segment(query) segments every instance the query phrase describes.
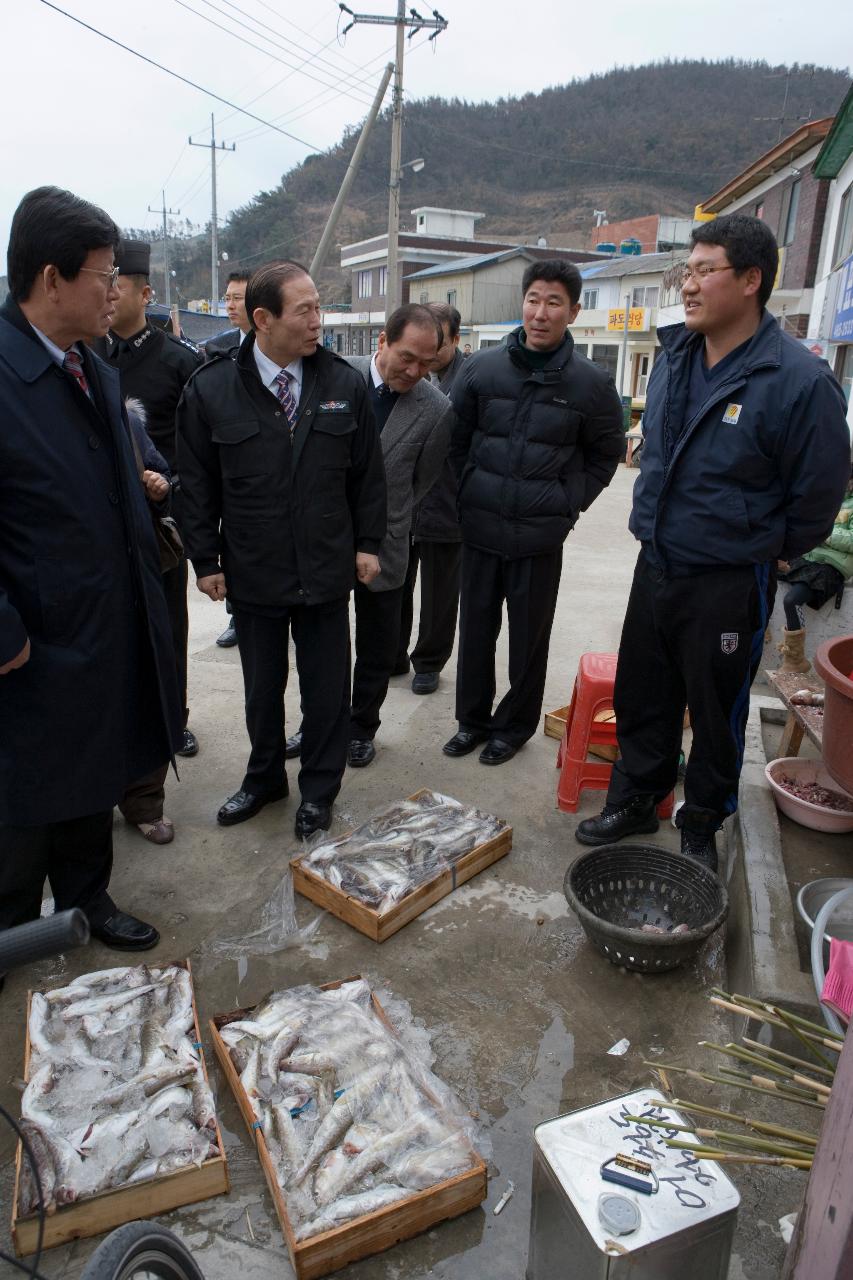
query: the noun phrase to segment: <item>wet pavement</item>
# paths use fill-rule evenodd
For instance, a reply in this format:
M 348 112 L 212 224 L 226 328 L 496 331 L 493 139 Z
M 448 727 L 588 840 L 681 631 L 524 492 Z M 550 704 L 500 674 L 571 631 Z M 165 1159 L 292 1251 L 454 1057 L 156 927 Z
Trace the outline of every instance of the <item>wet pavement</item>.
M 212 944 L 256 929 L 261 906 L 272 896 L 295 849 L 292 827 L 296 799 L 267 807 L 254 821 L 226 830 L 215 825 L 215 810 L 240 783 L 246 754 L 238 654 L 214 647 L 226 615 L 191 589 L 191 724 L 202 746 L 197 758 L 181 762 L 181 784 L 170 782 L 166 808 L 178 831 L 173 845 L 156 849 L 118 821 L 113 892 L 120 905 L 158 923 L 164 937 L 152 959 L 191 958 L 204 1041 L 211 1015 L 254 1003 L 274 988 L 329 981 L 360 973 L 406 1000 L 431 1037 L 436 1071 L 480 1118 L 491 1179 L 485 1206 L 340 1273 L 349 1280 L 523 1280 L 527 1255 L 533 1130 L 540 1121 L 653 1082 L 646 1060 L 697 1065 L 697 1040 L 732 1038 L 708 1002 L 709 987 L 724 980 L 722 938 L 713 938 L 693 965 L 649 979 L 612 967 L 594 952 L 566 906 L 561 887 L 567 866 L 583 850 L 571 837 L 577 819 L 597 811 L 603 796 L 587 792 L 578 816 L 555 809 L 557 743 L 539 734 L 505 767 L 483 768 L 475 755 L 453 762 L 439 748 L 454 730 L 452 662 L 434 696 L 413 696 L 406 677 L 393 680 L 372 767 L 348 773 L 336 810 L 335 832 L 366 818 L 373 809 L 427 785 L 506 818 L 515 828 L 512 853 L 379 946 L 327 914 L 305 946 L 239 961 L 221 956 Z M 621 468 L 609 492 L 583 519 L 568 543 L 553 639 L 545 710 L 566 704 L 580 653 L 616 650 L 634 559 L 634 544 L 625 529 L 634 473 Z M 243 1121 L 208 1051 L 232 1183 L 231 1195 L 176 1211 L 161 1219 L 191 1246 L 208 1280 L 263 1280 L 293 1276 L 275 1213 Z M 791 1172 L 734 1176 L 744 1198 L 729 1280 L 769 1280 L 778 1275 L 784 1253 L 776 1218 L 796 1207 L 804 1182 Z M 17 1113 L 16 1079 L 22 1071 L 26 988 L 51 985 L 122 959 L 96 945 L 10 977 L 2 1000 L 4 1035 L 0 1044 L 0 1103 Z M 53 1280 L 76 1280 L 96 1242 L 81 1241 L 45 1254 L 39 1271 Z M 7 1248 L 13 1142 L 0 1133 L 0 1247 Z M 490 1212 L 511 1179 L 516 1192 L 499 1218 Z M 299 692 L 293 686 L 287 693 L 288 728 L 296 726 Z M 297 916 L 303 928 L 318 915 L 312 904 L 297 898 Z M 676 847 L 676 833 L 665 823 L 657 842 Z M 631 1045 L 622 1057 L 606 1052 L 624 1037 Z M 507 650 L 502 636 L 498 669 L 501 688 Z M 0 1261 L 0 1277 L 15 1274 Z

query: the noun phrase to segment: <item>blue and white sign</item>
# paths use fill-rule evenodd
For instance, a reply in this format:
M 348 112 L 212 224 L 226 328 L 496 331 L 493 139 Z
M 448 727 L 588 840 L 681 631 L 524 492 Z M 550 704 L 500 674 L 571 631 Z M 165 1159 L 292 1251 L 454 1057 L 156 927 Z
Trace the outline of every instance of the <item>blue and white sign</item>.
M 836 309 L 832 325 L 830 340 L 836 343 L 853 343 L 853 254 L 842 265 L 839 269 L 839 277 Z

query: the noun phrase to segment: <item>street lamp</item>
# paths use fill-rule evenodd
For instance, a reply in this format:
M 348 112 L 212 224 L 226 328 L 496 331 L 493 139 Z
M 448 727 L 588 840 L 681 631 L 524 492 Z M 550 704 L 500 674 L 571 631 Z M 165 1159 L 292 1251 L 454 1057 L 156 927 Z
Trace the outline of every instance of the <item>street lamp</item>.
M 402 293 L 399 269 L 398 253 L 400 206 L 399 196 L 402 171 L 409 168 L 415 173 L 421 172 L 425 166 L 425 160 L 420 157 L 404 163 L 398 163 L 392 169 L 389 193 L 389 210 L 386 281 L 386 318 L 399 305 Z

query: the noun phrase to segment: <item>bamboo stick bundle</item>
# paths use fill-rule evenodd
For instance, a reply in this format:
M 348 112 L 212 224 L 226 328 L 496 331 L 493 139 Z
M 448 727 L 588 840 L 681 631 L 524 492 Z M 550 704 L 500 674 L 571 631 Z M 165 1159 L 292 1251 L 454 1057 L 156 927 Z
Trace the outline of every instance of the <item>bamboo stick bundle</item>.
M 625 1116 L 626 1120 L 651 1126 L 695 1134 L 697 1138 L 713 1140 L 727 1147 L 731 1146 L 744 1148 L 761 1153 L 789 1157 L 796 1159 L 810 1159 L 813 1152 L 800 1146 L 790 1146 L 780 1142 L 751 1137 L 747 1135 L 702 1127 L 678 1124 L 667 1120 L 636 1116 Z
M 771 1046 L 764 1045 L 745 1036 L 741 1038 L 743 1044 L 773 1058 L 825 1076 L 830 1080 L 834 1079 L 835 1071 L 806 1061 L 802 1059 L 783 1052 Z
M 724 1110 L 674 1097 L 671 1101 L 660 1099 L 653 1099 L 651 1104 L 664 1108 L 671 1107 L 681 1111 L 709 1116 L 748 1127 L 758 1132 L 790 1140 L 813 1149 L 817 1143 L 817 1136 L 766 1121 L 761 1121 L 749 1116 L 742 1116 L 735 1112 L 728 1112 Z
M 711 1049 L 715 1051 L 763 1068 L 782 1076 L 784 1080 L 790 1084 L 798 1084 L 809 1090 L 824 1096 L 828 1096 L 831 1090 L 831 1086 L 813 1080 L 796 1072 L 791 1072 L 780 1065 L 765 1057 L 730 1043 L 724 1046 L 708 1041 L 698 1041 L 699 1046 Z
M 827 1028 L 796 1015 L 784 1013 L 776 1006 L 768 1005 L 753 999 L 727 993 L 718 988 L 714 988 L 710 1000 L 714 1006 L 793 1031 L 792 1023 L 796 1026 L 801 1040 L 808 1043 L 809 1050 L 813 1053 L 816 1045 L 821 1045 L 839 1054 L 843 1044 L 843 1037 L 837 1036 Z M 820 1054 L 821 1062 L 832 1069 L 834 1063 Z
M 769 1089 L 751 1083 L 751 1078 L 732 1072 L 727 1074 L 732 1078 L 668 1064 L 657 1063 L 644 1060 L 644 1064 L 657 1071 L 670 1071 L 674 1073 L 683 1074 L 694 1080 L 739 1088 L 777 1098 L 781 1097 L 788 1101 L 823 1110 L 825 1105 L 802 1093 L 796 1094 L 789 1093 L 776 1087 Z
M 801 1159 L 776 1156 L 765 1156 L 737 1153 L 719 1149 L 702 1147 L 674 1140 L 666 1141 L 667 1146 L 673 1149 L 688 1151 L 699 1159 L 708 1159 L 723 1163 L 727 1162 L 793 1168 L 811 1170 L 812 1160 L 808 1158 Z

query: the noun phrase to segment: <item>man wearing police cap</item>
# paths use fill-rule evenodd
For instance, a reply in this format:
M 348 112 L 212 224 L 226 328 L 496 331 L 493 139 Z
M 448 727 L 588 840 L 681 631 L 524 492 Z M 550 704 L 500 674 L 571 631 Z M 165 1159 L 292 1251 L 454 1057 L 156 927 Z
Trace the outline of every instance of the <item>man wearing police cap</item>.
M 176 459 L 176 408 L 187 379 L 204 361 L 194 345 L 150 323 L 145 310 L 153 295 L 149 281 L 151 245 L 141 240 L 122 239 L 116 256 L 119 295 L 110 331 L 92 346 L 119 373 L 122 396 L 135 398 L 144 406 L 148 434 L 172 471 L 172 513 L 180 526 L 180 498 Z M 170 616 L 184 717 L 184 741 L 178 755 L 195 755 L 199 747 L 194 735 L 186 726 L 188 717 L 187 698 L 187 650 L 188 630 L 186 559 L 162 576 Z M 152 799 L 156 810 L 158 797 L 149 795 L 150 787 L 134 802 L 121 806 L 127 820 L 136 823 L 147 837 L 160 844 L 171 838 L 169 823 L 164 829 L 155 812 L 148 810 Z M 159 816 L 162 820 L 162 792 Z

